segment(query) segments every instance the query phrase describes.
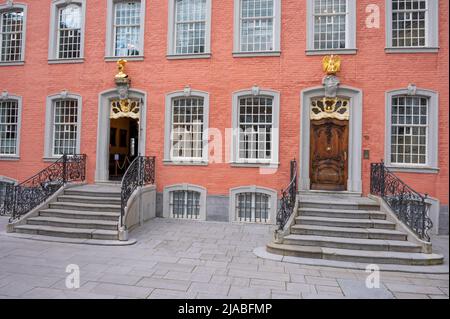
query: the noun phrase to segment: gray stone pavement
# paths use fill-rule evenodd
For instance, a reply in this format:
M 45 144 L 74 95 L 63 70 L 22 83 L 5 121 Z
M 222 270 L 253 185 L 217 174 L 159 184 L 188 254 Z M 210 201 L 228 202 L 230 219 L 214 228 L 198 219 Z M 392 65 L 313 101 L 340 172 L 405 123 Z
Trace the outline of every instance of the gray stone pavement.
M 8 219 L 0 216 L 0 298 L 215 298 L 364 298 L 449 298 L 449 276 L 443 275 L 382 272 L 380 288 L 368 289 L 365 285 L 367 274 L 363 271 L 291 264 L 257 258 L 252 252 L 255 247 L 263 246 L 271 239 L 273 227 L 264 225 L 237 224 L 156 219 L 148 222 L 130 234 L 137 239 L 137 244 L 130 246 L 96 246 L 39 241 L 9 237 L 4 230 Z M 80 270 L 80 289 L 66 289 L 66 267 L 70 264 L 77 264 Z M 448 251 L 448 236 L 435 238 L 438 248 Z

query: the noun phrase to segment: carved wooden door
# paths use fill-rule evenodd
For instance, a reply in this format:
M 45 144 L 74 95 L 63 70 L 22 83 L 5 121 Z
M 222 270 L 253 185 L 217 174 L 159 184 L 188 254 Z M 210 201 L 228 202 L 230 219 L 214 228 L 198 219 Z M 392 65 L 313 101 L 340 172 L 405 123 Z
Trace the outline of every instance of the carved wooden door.
M 342 191 L 347 189 L 348 167 L 348 150 L 349 122 L 345 120 L 326 119 L 311 121 L 310 159 L 310 169 L 311 189 L 316 190 L 329 190 Z

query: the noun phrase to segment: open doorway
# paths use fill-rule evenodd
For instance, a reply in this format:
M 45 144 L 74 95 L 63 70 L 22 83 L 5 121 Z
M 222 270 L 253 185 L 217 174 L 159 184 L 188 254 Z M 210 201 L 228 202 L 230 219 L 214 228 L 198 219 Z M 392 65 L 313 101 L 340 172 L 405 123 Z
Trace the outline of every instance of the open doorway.
M 138 154 L 139 138 L 139 124 L 138 119 L 134 119 L 129 117 L 122 117 L 120 118 L 110 120 L 110 134 L 109 157 L 109 180 L 114 181 L 121 180 L 126 171 L 135 158 Z

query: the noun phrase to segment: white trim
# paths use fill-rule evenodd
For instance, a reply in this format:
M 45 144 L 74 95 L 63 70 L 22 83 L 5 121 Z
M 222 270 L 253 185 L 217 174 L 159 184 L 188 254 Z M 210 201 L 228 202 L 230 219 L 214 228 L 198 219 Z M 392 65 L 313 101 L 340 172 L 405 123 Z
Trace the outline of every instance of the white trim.
M 22 37 L 21 60 L 8 62 L 9 61 L 0 61 L 0 66 L 14 66 L 23 65 L 25 61 L 26 38 L 27 20 L 27 4 L 13 2 L 9 3 L 7 2 L 3 4 L 0 4 L 0 13 L 6 11 L 8 11 L 12 9 L 17 8 L 21 9 L 23 12 L 23 24 Z
M 170 193 L 173 191 L 177 191 L 181 190 L 186 191 L 194 191 L 200 193 L 200 208 L 199 217 L 196 219 L 191 219 L 193 220 L 206 221 L 206 203 L 207 191 L 204 187 L 196 185 L 184 183 L 185 184 L 176 184 L 164 187 L 163 196 L 163 218 L 173 218 L 170 213 Z
M 49 43 L 48 60 L 49 64 L 66 63 L 80 63 L 84 62 L 85 33 L 86 9 L 86 0 L 52 0 L 50 12 L 50 26 Z M 81 8 L 81 35 L 80 54 L 80 58 L 74 58 L 66 59 L 58 57 L 58 40 L 59 36 L 58 31 L 58 19 L 59 21 L 58 13 L 60 9 L 71 4 L 78 4 Z
M 256 167 L 267 166 L 271 168 L 277 168 L 279 164 L 279 129 L 280 107 L 280 94 L 278 91 L 266 89 L 261 89 L 256 86 L 252 88 L 244 90 L 237 91 L 232 94 L 232 137 L 230 163 L 234 166 L 245 166 Z M 239 139 L 239 99 L 246 96 L 261 96 L 270 97 L 273 99 L 272 114 L 272 128 L 271 151 L 271 159 L 265 160 L 239 159 L 238 155 Z
M 236 196 L 241 193 L 261 193 L 269 196 L 269 214 L 267 224 L 276 224 L 277 200 L 278 195 L 276 191 L 269 188 L 253 185 L 250 186 L 243 186 L 230 189 L 229 196 L 229 218 L 230 222 L 240 222 L 237 217 L 236 210 L 235 211 L 236 205 Z
M 8 93 L 7 94 L 5 101 L 11 100 L 16 101 L 17 101 L 18 107 L 17 129 L 16 136 L 16 152 L 17 153 L 8 155 L 9 154 L 0 154 L 0 161 L 7 160 L 19 160 L 20 158 L 21 136 L 22 120 L 22 116 L 23 100 L 21 96 L 15 95 Z M 0 98 L 0 102 L 2 102 L 1 97 Z

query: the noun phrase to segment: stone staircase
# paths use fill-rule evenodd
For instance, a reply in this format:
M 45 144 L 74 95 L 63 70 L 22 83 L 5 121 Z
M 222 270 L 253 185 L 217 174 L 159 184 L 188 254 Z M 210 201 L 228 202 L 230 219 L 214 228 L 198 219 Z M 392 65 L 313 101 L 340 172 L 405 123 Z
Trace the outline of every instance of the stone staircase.
M 354 196 L 332 195 L 300 195 L 298 209 L 294 223 L 290 227 L 290 234 L 284 237 L 281 242 L 273 242 L 267 245 L 267 251 L 278 255 L 302 257 L 362 263 L 413 265 L 437 265 L 443 263 L 443 256 L 435 254 L 426 253 L 418 241 L 413 241 L 406 232 L 401 231 L 396 223 L 387 219 L 387 214 L 381 211 L 377 202 L 368 198 Z
M 36 235 L 94 240 L 118 240 L 118 226 L 121 206 L 120 185 L 84 185 L 67 189 L 45 208 L 39 211 L 37 216 L 29 217 L 25 220 L 26 224 L 14 225 L 14 232 L 18 233 Z

